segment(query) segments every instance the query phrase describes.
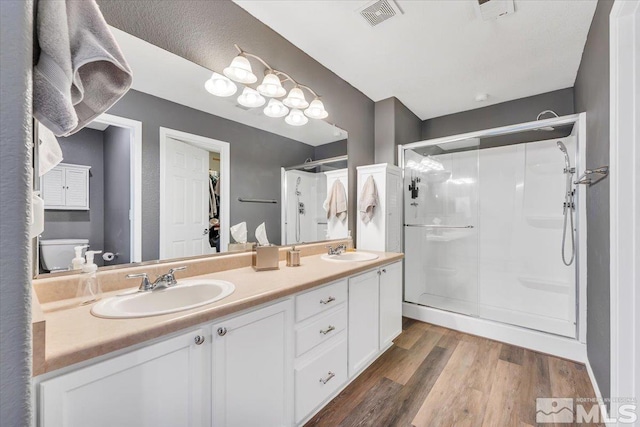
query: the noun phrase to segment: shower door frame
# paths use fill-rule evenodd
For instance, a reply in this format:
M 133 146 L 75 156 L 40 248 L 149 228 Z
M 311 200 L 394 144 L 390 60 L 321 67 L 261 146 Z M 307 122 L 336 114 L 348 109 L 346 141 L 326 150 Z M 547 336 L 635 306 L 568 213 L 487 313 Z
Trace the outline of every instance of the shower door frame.
M 586 308 L 587 264 L 586 212 L 585 205 L 587 185 L 576 185 L 576 224 L 577 233 L 576 256 L 576 338 L 569 338 L 498 322 L 469 316 L 403 301 L 403 313 L 409 317 L 413 317 L 417 314 L 424 320 L 428 319 L 435 322 L 440 320 L 449 324 L 468 325 L 464 331 L 557 355 L 582 362 L 586 361 Z M 398 146 L 398 166 L 402 169 L 403 179 L 405 171 L 405 151 L 413 149 L 443 144 L 475 138 L 484 138 L 530 131 L 549 126 L 574 125 L 572 135 L 577 137 L 576 175 L 576 179 L 586 167 L 586 112 L 576 114 L 471 132 L 415 142 Z M 402 248 L 406 251 L 403 234 Z M 513 334 L 514 330 L 522 334 Z M 543 134 L 540 140 L 544 140 Z

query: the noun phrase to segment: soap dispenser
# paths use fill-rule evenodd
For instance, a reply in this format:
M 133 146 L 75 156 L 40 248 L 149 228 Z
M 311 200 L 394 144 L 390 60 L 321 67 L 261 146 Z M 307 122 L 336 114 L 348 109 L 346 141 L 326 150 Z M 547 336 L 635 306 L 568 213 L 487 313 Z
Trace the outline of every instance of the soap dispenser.
M 82 266 L 82 273 L 80 278 L 76 297 L 81 298 L 80 304 L 85 305 L 97 301 L 102 295 L 101 285 L 97 276 L 97 266 L 94 262 L 94 254 L 99 254 L 103 251 L 88 251 L 85 253 L 86 261 Z
M 78 270 L 82 269 L 82 268 L 85 263 L 85 259 L 82 254 L 83 249 L 87 248 L 90 246 L 88 245 L 81 245 L 83 246 L 78 246 L 74 247 L 75 255 L 75 256 L 72 261 L 72 270 Z

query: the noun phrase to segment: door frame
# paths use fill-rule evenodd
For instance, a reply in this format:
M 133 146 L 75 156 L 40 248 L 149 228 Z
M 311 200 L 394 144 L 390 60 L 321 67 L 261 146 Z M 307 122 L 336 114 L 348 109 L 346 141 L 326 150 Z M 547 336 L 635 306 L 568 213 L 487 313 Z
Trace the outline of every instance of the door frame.
M 159 233 L 159 254 L 162 249 L 166 239 L 166 233 L 164 233 L 162 225 L 166 219 L 163 213 L 168 206 L 168 202 L 163 195 L 166 188 L 166 178 L 163 172 L 166 168 L 167 163 L 166 152 L 167 138 L 172 138 L 182 141 L 211 152 L 216 152 L 220 154 L 220 177 L 221 181 L 220 192 L 220 252 L 225 252 L 228 250 L 229 238 L 230 216 L 230 143 L 198 135 L 163 127 L 159 127 L 159 141 L 160 157 L 159 161 L 160 175 L 160 193 L 159 197 L 160 205 L 159 222 L 160 226 Z
M 104 124 L 121 128 L 128 129 L 130 134 L 130 184 L 131 188 L 130 201 L 130 253 L 130 263 L 142 262 L 142 122 L 124 117 L 103 113 L 95 119 L 92 123 Z
M 640 43 L 637 35 L 640 30 L 640 3 L 616 0 L 610 13 L 610 295 L 611 337 L 611 387 L 610 394 L 611 398 L 640 397 L 640 370 L 636 364 L 640 355 L 640 291 L 637 287 L 640 276 L 640 180 L 640 150 L 637 145 L 640 138 L 640 87 L 638 77 L 640 70 Z M 611 414 L 617 414 L 618 403 L 613 399 L 611 403 Z

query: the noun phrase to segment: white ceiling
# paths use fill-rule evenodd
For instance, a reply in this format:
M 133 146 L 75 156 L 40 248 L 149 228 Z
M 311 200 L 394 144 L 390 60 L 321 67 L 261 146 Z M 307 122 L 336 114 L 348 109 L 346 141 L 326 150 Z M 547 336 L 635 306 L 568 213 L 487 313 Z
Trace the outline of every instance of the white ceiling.
M 484 22 L 477 14 L 473 0 L 401 0 L 396 3 L 405 12 L 372 28 L 357 12 L 367 1 L 349 1 L 234 0 L 237 4 L 375 101 L 395 96 L 423 120 L 573 86 L 596 5 L 596 0 L 515 0 L 515 14 Z M 475 96 L 482 93 L 488 94 L 487 101 L 475 102 Z
M 264 115 L 262 111 L 264 107 L 248 110 L 238 107 L 236 99 L 241 92 L 241 84 L 236 95 L 226 98 L 217 97 L 210 94 L 204 88 L 205 81 L 210 78 L 212 71 L 111 26 L 110 28 L 133 72 L 132 89 L 161 98 L 192 108 L 311 145 L 317 146 L 347 138 L 347 132 L 324 121 L 310 119 L 306 125 L 297 127 L 286 124 L 283 118 L 271 118 Z

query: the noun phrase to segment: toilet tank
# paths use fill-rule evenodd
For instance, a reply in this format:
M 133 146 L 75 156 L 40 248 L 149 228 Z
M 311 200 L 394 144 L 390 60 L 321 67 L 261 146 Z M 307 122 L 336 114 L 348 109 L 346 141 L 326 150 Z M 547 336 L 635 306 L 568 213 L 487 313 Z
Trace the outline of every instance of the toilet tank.
M 88 239 L 44 239 L 40 241 L 41 264 L 44 269 L 50 272 L 69 270 L 72 260 L 75 256 L 74 247 L 79 246 L 86 245 L 90 242 Z

